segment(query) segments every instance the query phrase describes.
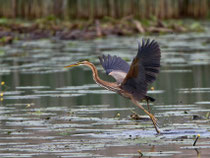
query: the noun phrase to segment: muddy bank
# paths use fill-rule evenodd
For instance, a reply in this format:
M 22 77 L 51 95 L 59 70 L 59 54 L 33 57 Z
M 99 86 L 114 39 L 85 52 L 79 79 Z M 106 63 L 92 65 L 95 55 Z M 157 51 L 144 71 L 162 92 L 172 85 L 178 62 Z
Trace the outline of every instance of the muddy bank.
M 111 35 L 121 36 L 125 36 L 141 34 L 150 34 L 157 33 L 155 34 L 175 33 L 192 32 L 199 31 L 199 32 L 204 30 L 199 22 L 192 21 L 186 23 L 180 20 L 173 20 L 161 21 L 156 19 L 148 20 L 142 20 L 140 21 L 132 17 L 126 17 L 119 20 L 107 17 L 102 20 L 89 20 L 61 21 L 52 16 L 45 17 L 47 18 L 38 19 L 35 21 L 23 21 L 4 19 L 0 19 L 0 44 L 2 45 L 11 43 L 15 40 L 32 40 L 46 38 L 54 38 L 64 40 L 74 40 L 78 39 L 81 40 L 85 40 L 104 37 Z

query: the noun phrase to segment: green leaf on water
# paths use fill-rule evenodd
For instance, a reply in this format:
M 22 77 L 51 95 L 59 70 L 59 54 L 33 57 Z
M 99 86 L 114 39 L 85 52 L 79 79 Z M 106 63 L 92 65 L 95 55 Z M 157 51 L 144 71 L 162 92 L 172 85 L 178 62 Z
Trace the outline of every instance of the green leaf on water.
M 5 51 L 0 49 L 0 56 L 1 56 L 5 55 Z
M 206 119 L 209 119 L 210 112 L 207 112 L 206 115 Z
M 0 18 L 0 24 L 7 24 L 8 23 L 8 19 L 6 18 Z
M 44 113 L 40 110 L 38 110 L 33 113 L 36 115 L 42 115 Z
M 195 22 L 191 24 L 190 29 L 193 31 L 200 32 L 204 31 L 204 29 L 201 25 L 200 23 L 196 22 Z

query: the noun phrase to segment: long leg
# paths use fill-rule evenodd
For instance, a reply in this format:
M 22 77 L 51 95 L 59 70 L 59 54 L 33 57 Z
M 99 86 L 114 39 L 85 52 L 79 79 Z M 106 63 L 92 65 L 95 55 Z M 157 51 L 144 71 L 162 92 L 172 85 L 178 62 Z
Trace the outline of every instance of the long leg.
M 149 100 L 147 99 L 146 98 L 147 106 L 149 113 L 151 113 L 151 110 L 149 104 Z
M 149 116 L 151 119 L 153 123 L 155 129 L 158 134 L 160 133 L 160 132 L 157 126 L 157 119 L 150 113 L 145 109 L 144 108 L 144 107 L 139 104 L 133 97 L 131 97 L 131 101 L 140 108 L 148 115 L 149 115 Z

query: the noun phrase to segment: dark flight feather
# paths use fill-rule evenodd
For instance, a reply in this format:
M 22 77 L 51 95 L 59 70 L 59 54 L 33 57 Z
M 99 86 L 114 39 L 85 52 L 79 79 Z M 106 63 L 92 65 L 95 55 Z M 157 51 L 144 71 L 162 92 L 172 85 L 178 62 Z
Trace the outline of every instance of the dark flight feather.
M 160 57 L 161 57 L 160 53 L 160 49 L 158 43 L 154 40 L 150 42 L 149 38 L 146 42 L 142 39 L 142 44 L 139 43 L 138 48 L 138 52 L 136 56 L 133 60 L 127 75 L 126 76 L 121 85 L 121 88 L 129 92 L 133 95 L 135 99 L 140 100 L 146 97 L 147 90 L 148 84 L 149 84 L 155 81 L 156 77 L 159 72 L 160 66 Z

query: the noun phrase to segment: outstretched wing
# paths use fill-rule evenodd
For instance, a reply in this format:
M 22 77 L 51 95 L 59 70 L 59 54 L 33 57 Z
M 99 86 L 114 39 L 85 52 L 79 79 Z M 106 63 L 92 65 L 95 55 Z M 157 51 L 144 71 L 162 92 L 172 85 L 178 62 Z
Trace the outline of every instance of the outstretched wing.
M 140 100 L 144 98 L 147 92 L 147 88 L 148 84 L 153 82 L 154 80 L 155 82 L 156 77 L 159 72 L 160 66 L 160 60 L 161 54 L 159 46 L 157 42 L 153 40 L 150 42 L 149 38 L 146 42 L 142 39 L 142 44 L 139 43 L 138 48 L 138 52 L 136 56 L 133 60 L 128 73 L 123 81 L 121 85 L 121 88 L 129 92 L 133 95 L 135 99 Z
M 117 82 L 118 83 L 122 83 L 122 82 L 127 74 L 129 70 L 129 66 L 130 67 L 128 63 L 119 57 L 115 56 L 109 56 L 111 55 L 106 56 L 104 55 L 101 57 L 99 57 L 100 62 L 106 72 L 107 75 L 110 75 L 114 77 Z

